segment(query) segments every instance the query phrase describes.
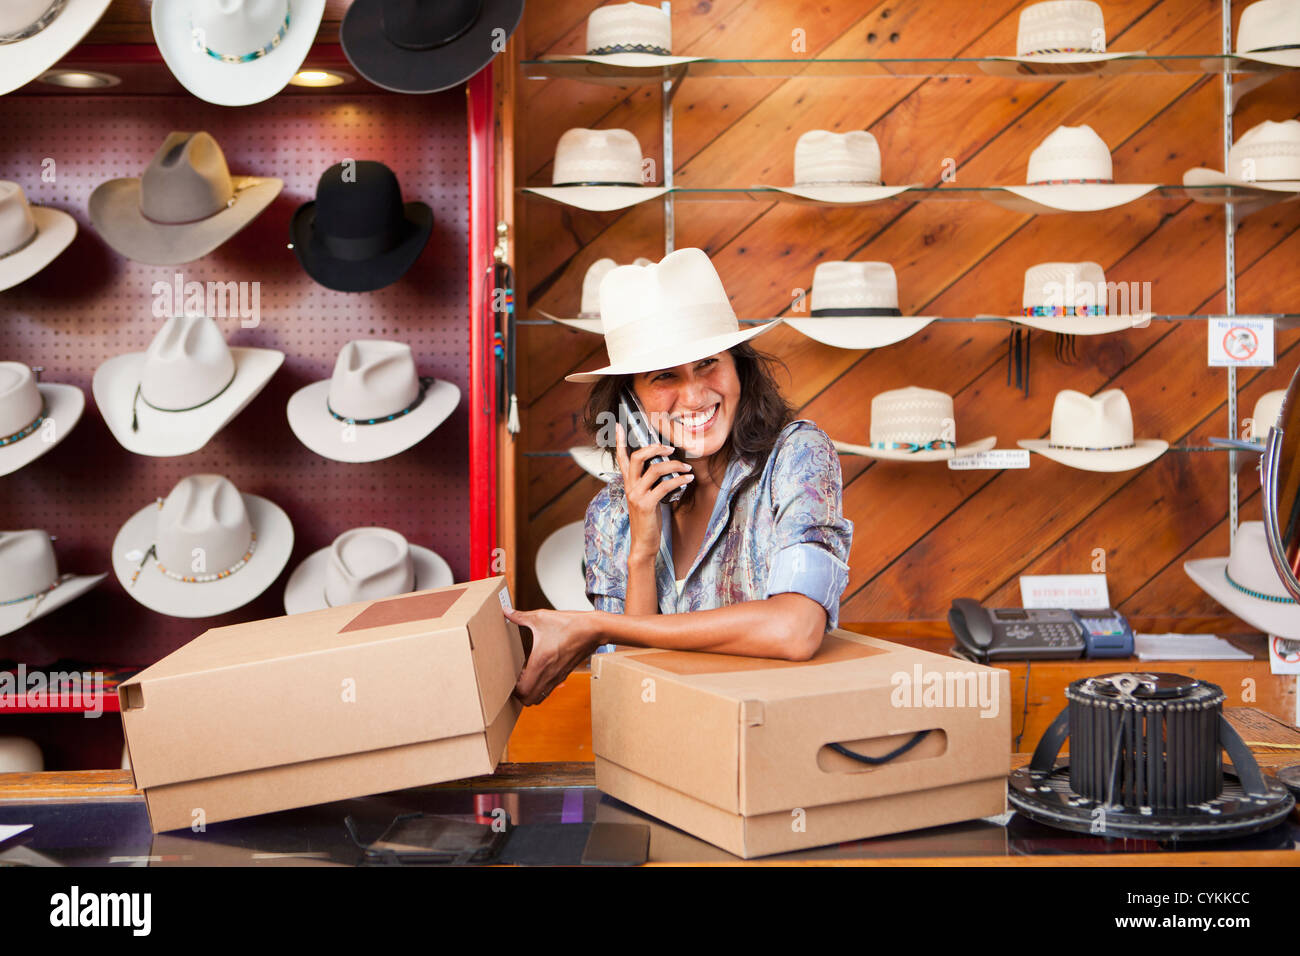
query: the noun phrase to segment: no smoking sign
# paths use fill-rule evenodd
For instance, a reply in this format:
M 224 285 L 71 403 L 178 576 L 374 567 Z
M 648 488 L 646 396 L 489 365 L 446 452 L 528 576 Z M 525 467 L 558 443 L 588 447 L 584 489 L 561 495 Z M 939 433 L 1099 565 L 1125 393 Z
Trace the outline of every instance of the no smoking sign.
M 1274 365 L 1274 320 L 1269 318 L 1228 317 L 1208 319 L 1208 361 L 1210 366 L 1235 366 L 1268 367 Z

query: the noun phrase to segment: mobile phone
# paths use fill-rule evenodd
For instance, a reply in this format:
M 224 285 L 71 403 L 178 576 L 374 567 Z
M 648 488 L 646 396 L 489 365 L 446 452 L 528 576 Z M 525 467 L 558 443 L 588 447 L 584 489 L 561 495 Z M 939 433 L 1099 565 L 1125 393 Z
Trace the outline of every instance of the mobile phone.
M 625 437 L 629 454 L 636 449 L 658 444 L 666 444 L 651 424 L 648 416 L 631 388 L 625 386 L 621 391 L 619 413 L 620 423 L 624 425 Z M 684 449 L 675 446 L 672 455 L 666 456 L 661 454 L 650 457 L 644 467 L 648 468 L 653 464 L 670 460 L 685 461 Z M 684 486 L 678 486 L 663 499 L 673 504 L 680 499 L 684 492 Z M 682 472 L 669 472 L 660 476 L 655 485 L 672 480 Z

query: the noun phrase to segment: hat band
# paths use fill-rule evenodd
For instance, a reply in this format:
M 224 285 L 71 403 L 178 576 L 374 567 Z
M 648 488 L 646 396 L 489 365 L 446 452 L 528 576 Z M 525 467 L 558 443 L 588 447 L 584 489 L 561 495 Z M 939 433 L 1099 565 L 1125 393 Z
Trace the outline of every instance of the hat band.
M 709 303 L 695 306 L 674 306 L 669 316 L 656 315 L 646 316 L 605 331 L 604 338 L 611 362 L 615 365 L 635 360 L 638 354 L 659 353 L 667 346 L 692 344 L 696 341 L 739 331 L 738 321 L 729 305 L 724 303 Z
M 142 382 L 137 384 L 132 406 L 132 432 L 139 431 L 136 409 L 137 402 L 142 401 L 150 408 L 160 412 L 177 413 L 192 411 L 202 407 L 214 401 L 224 393 L 234 381 L 238 373 L 237 367 L 230 379 L 214 394 L 209 398 L 195 405 L 185 408 L 165 408 L 154 405 L 143 396 L 142 389 Z
M 1027 183 L 1027 185 L 1055 185 L 1078 184 L 1114 184 L 1114 180 L 1107 178 L 1069 178 L 1065 179 L 1051 179 L 1032 181 Z
M 644 43 L 622 44 L 612 44 L 588 50 L 586 55 L 608 55 L 620 53 L 639 53 L 665 56 L 672 55 L 670 50 L 659 45 Z
M 342 415 L 331 408 L 327 396 L 326 403 L 327 410 L 332 417 L 339 421 L 355 425 L 371 425 L 389 422 L 408 414 L 418 407 L 422 402 L 428 388 L 436 379 L 432 377 L 420 377 L 419 382 L 419 391 L 414 401 L 405 408 L 391 414 L 368 419 L 355 419 L 349 416 Z
M 206 583 L 226 578 L 244 567 L 255 551 L 257 542 L 256 529 L 250 529 L 250 542 L 247 549 L 238 561 L 230 567 L 214 573 L 184 576 L 169 570 L 158 560 L 156 544 L 151 544 L 131 578 L 131 585 L 135 584 L 146 561 L 152 555 L 159 570 L 170 579 L 186 583 Z M 160 510 L 163 505 L 161 498 L 158 503 Z
M 260 48 L 244 54 L 226 54 L 216 51 L 209 47 L 203 42 L 205 34 L 202 28 L 196 27 L 191 23 L 191 34 L 198 50 L 223 63 L 239 63 L 250 62 L 261 58 L 271 53 L 281 44 L 290 26 L 291 13 L 287 7 L 285 17 L 276 34 L 270 41 Z
M 1104 54 L 1105 50 L 1096 50 L 1090 48 L 1061 47 L 1063 48 L 1045 48 L 1029 51 L 1021 55 L 1028 56 L 1067 53 L 1085 53 Z
M 834 308 L 812 309 L 810 313 L 811 317 L 834 317 L 838 316 L 849 317 L 902 317 L 900 308 L 874 307 L 856 307 L 854 308 Z
M 867 447 L 880 450 L 900 450 L 912 453 L 931 450 L 955 449 L 955 442 L 949 440 L 935 439 L 925 443 L 909 442 L 871 442 Z
M 0 45 L 21 41 L 29 38 L 46 29 L 50 24 L 62 11 L 67 0 L 53 0 L 50 6 L 37 20 L 14 33 L 0 36 Z
M 1110 446 L 1080 446 L 1054 443 L 1049 440 L 1046 448 L 1054 450 L 1100 451 L 1121 450 L 1132 449 L 1136 447 L 1136 443 L 1132 442 L 1125 444 Z
M 1294 43 L 1263 47 L 1256 47 L 1248 50 L 1240 51 L 1238 55 L 1245 54 L 1267 52 L 1276 52 L 1300 49 L 1300 44 Z
M 609 187 L 613 186 L 624 187 L 639 187 L 644 184 L 637 182 L 597 181 L 574 181 L 576 182 L 553 183 L 553 187 Z
M 1296 604 L 1295 598 L 1285 597 L 1268 594 L 1247 588 L 1237 582 L 1231 577 L 1225 563 L 1224 572 L 1224 577 L 1231 586 L 1238 591 L 1258 600 L 1282 604 Z
M 42 394 L 41 410 L 36 419 L 18 431 L 8 436 L 0 437 L 0 447 L 4 447 L 15 443 L 33 434 L 40 426 L 45 419 L 46 415 L 46 402 Z
M 1022 308 L 1022 316 L 1050 317 L 1073 316 L 1105 316 L 1105 306 L 1099 305 L 1092 306 L 1075 306 L 1071 307 L 1059 306 L 1035 306 Z
M 465 22 L 448 35 L 432 41 L 415 43 L 408 40 L 400 40 L 395 37 L 393 31 L 389 30 L 387 22 L 381 17 L 383 24 L 385 36 L 389 42 L 398 47 L 414 51 L 428 50 L 447 45 L 462 36 L 470 30 L 478 20 L 482 9 L 482 3 L 478 2 L 473 16 L 467 18 Z
M 381 233 L 363 237 L 343 237 L 322 233 L 316 234 L 321 243 L 334 258 L 352 262 L 372 259 L 392 249 L 401 242 L 404 220 Z
M 65 574 L 48 586 L 32 593 L 16 598 L 4 600 L 0 600 L 0 607 L 9 606 L 20 603 L 40 597 L 57 588 L 63 580 L 72 575 Z
M 235 206 L 241 192 L 263 184 L 266 180 L 256 179 L 250 179 L 240 185 L 233 187 L 231 197 L 225 202 L 224 206 L 205 215 L 193 219 L 177 221 L 173 220 L 160 220 L 149 216 L 144 210 L 142 206 L 138 207 L 141 216 L 150 223 L 163 226 L 177 226 L 188 225 L 208 220 Z
M 33 229 L 31 235 L 24 241 L 14 248 L 6 252 L 0 254 L 0 260 L 4 259 L 17 254 L 33 244 L 39 236 L 39 229 Z
M 885 185 L 879 180 L 820 180 L 816 181 L 795 181 L 794 188 L 819 187 L 879 187 Z

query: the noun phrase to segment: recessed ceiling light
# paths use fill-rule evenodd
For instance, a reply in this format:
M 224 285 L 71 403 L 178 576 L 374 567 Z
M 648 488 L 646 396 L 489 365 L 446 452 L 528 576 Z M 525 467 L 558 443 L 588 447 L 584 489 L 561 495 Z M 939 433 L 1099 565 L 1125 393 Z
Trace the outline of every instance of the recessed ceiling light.
M 293 86 L 320 88 L 337 86 L 353 81 L 354 77 L 347 73 L 341 71 L 321 69 L 304 69 L 295 74 L 288 82 Z
M 73 70 L 50 70 L 41 75 L 39 79 L 48 84 L 70 88 L 85 89 L 103 88 L 118 85 L 121 81 L 119 77 L 104 72 Z

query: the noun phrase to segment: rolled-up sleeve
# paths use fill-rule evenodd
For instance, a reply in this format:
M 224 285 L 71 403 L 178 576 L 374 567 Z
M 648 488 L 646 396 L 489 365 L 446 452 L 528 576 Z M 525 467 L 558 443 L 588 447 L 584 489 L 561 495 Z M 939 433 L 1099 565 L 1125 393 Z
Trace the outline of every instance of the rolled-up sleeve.
M 818 428 L 810 425 L 793 430 L 777 450 L 771 486 L 774 514 L 773 541 L 766 596 L 790 592 L 803 594 L 824 607 L 827 613 L 827 631 L 838 625 L 839 601 L 849 581 L 848 559 L 854 525 L 842 515 L 842 477 L 837 453 L 828 436 Z
M 626 594 L 627 560 L 623 546 L 629 539 L 629 521 L 621 489 L 621 479 L 614 479 L 619 486 L 607 485 L 590 502 L 586 511 L 584 526 L 585 584 L 587 596 L 596 610 L 622 614 L 624 610 Z

